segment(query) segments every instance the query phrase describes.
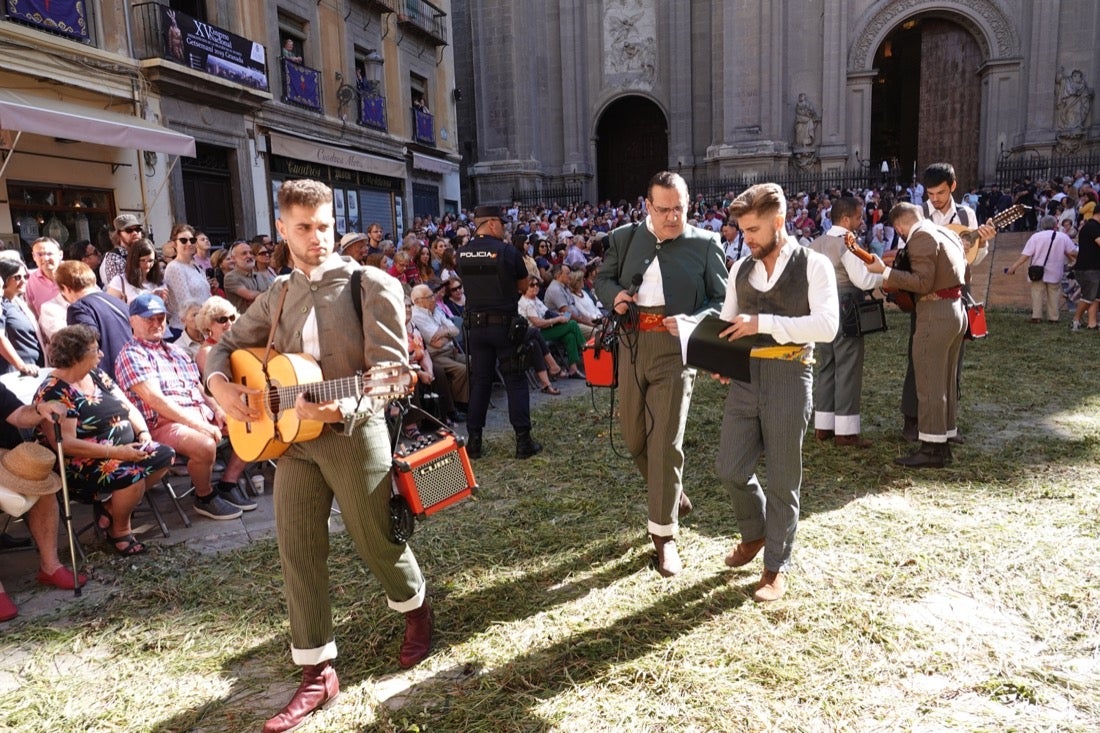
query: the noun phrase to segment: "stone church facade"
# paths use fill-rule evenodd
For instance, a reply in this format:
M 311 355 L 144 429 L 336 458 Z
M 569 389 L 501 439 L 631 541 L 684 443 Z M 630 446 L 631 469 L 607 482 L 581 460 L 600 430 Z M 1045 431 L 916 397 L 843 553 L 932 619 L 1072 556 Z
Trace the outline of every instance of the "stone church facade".
M 1100 152 L 1100 120 L 1094 110 L 1094 88 L 1100 73 L 1100 3 L 1090 0 L 668 0 L 456 0 L 452 3 L 458 114 L 466 203 L 498 202 L 535 193 L 577 192 L 584 199 L 637 197 L 649 175 L 663 167 L 681 171 L 690 182 L 748 175 L 814 174 L 857 169 L 886 172 L 901 181 L 938 159 L 954 162 L 964 188 L 992 182 L 999 163 L 1028 156 L 1086 155 Z

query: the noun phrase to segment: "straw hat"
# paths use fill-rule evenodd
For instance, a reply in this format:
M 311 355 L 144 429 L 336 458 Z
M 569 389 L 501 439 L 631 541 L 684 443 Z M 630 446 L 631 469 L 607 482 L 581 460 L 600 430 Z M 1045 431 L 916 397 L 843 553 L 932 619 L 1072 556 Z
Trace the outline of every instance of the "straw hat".
M 40 444 L 32 442 L 25 442 L 10 450 L 0 449 L 0 486 L 24 495 L 38 496 L 56 493 L 61 487 L 60 477 L 54 472 L 55 456 L 52 452 Z

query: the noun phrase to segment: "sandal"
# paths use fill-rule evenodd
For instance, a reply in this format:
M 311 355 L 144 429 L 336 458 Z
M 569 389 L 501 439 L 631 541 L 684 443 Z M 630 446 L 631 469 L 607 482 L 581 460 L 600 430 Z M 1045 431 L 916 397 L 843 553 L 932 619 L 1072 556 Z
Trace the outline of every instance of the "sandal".
M 551 385 L 547 385 L 542 387 L 540 391 L 545 394 L 552 395 L 560 395 L 561 391 Z
M 132 533 L 125 536 L 115 537 L 108 534 L 106 539 L 111 542 L 116 554 L 125 557 L 133 556 L 145 553 L 148 548 L 134 537 Z M 125 546 L 121 548 L 118 545 L 125 542 Z
M 105 502 L 96 501 L 92 504 L 95 526 L 98 532 L 102 532 L 105 536 L 109 536 L 109 533 L 113 524 L 113 518 L 109 511 L 106 509 Z M 103 518 L 107 520 L 105 525 L 102 521 Z
M 552 380 L 556 380 L 561 377 L 563 373 L 563 369 L 559 367 L 556 371 L 548 371 L 549 378 Z

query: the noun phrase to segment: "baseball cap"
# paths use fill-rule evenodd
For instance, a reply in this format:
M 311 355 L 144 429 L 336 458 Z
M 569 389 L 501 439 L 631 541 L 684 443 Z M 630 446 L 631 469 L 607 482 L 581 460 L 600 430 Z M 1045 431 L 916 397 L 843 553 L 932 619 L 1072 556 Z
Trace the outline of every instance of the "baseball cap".
M 146 318 L 166 313 L 166 308 L 162 299 L 158 296 L 152 293 L 143 293 L 132 300 L 129 305 L 129 312 L 131 316 L 135 316 Z
M 116 217 L 113 222 L 113 227 L 115 232 L 118 232 L 130 227 L 142 226 L 142 221 L 136 216 L 132 214 L 124 214 Z

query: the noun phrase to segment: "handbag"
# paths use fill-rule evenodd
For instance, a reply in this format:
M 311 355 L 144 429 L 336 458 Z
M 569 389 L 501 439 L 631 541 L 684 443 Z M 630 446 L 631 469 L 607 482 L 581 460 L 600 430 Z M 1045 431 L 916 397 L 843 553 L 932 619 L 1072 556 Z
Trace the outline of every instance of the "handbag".
M 1053 245 L 1057 233 L 1055 230 L 1052 235 L 1050 244 L 1042 265 L 1038 266 L 1033 265 L 1028 267 L 1027 274 L 1029 281 L 1034 282 L 1042 282 L 1045 271 L 1045 268 L 1050 256 Z

